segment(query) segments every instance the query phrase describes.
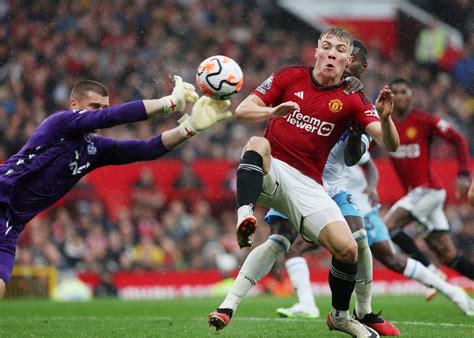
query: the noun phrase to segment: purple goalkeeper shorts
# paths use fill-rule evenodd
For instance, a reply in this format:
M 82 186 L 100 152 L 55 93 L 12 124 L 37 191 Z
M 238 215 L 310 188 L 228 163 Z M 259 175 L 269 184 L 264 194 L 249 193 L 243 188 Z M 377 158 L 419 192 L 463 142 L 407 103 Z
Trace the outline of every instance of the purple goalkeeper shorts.
M 7 285 L 10 280 L 13 268 L 17 244 L 19 236 L 21 232 L 21 227 L 15 227 L 10 225 L 7 219 L 4 215 L 4 212 L 0 212 L 0 277 Z

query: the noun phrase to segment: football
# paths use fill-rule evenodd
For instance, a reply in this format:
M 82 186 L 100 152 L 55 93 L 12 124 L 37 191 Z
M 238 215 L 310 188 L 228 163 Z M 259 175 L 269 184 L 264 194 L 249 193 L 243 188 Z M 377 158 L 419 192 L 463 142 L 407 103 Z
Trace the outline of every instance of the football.
M 229 98 L 240 91 L 243 85 L 243 73 L 237 62 L 226 56 L 216 55 L 208 58 L 201 62 L 197 70 L 196 77 L 196 82 L 199 89 L 206 95 L 214 99 L 225 100 Z

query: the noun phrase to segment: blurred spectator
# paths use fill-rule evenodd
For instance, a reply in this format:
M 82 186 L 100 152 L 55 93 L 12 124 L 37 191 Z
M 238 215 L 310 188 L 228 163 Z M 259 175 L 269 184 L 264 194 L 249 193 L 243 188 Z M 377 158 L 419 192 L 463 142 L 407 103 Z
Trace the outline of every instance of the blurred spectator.
M 438 65 L 446 50 L 448 38 L 444 30 L 436 20 L 431 20 L 429 25 L 421 30 L 416 41 L 416 49 L 415 53 L 416 59 L 420 64 L 426 67 L 434 74 L 438 71 Z
M 132 199 L 133 203 L 151 207 L 157 210 L 161 209 L 164 205 L 165 201 L 165 197 L 159 189 L 158 185 L 155 183 L 155 179 L 152 171 L 148 168 L 145 167 L 141 170 L 139 178 L 133 185 L 132 195 Z
M 469 94 L 474 96 L 474 33 L 470 35 L 468 42 L 465 47 L 462 57 L 458 60 L 454 67 L 453 72 L 454 79 L 466 90 Z
M 160 267 L 165 261 L 165 253 L 159 246 L 154 243 L 153 239 L 149 236 L 143 236 L 138 244 L 134 248 L 132 252 L 132 264 L 137 267 L 143 269 L 156 269 Z

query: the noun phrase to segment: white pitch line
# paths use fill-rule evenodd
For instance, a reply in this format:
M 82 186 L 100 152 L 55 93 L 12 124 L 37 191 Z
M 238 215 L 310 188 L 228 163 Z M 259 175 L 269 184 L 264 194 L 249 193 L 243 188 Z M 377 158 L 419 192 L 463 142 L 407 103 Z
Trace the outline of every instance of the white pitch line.
M 72 321 L 81 320 L 125 320 L 130 319 L 148 321 L 166 321 L 183 318 L 187 320 L 204 321 L 208 318 L 204 317 L 182 317 L 160 316 L 30 316 L 28 317 L 23 317 L 22 320 L 74 320 Z M 266 322 L 270 321 L 301 322 L 324 322 L 322 318 L 316 319 L 288 318 L 281 318 L 237 317 L 232 320 L 235 321 L 245 321 Z M 458 323 L 431 322 L 413 321 L 392 321 L 392 323 L 397 324 L 415 325 L 424 326 L 451 327 L 455 327 L 474 328 L 474 325 Z M 11 320 L 18 319 L 18 316 L 0 316 L 0 324 L 2 320 Z

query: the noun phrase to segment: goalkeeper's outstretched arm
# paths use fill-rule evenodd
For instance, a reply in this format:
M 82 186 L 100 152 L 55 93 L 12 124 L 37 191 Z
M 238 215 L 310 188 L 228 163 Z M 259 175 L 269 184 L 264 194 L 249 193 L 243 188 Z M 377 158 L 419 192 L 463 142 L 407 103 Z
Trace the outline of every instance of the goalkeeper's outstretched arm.
M 227 110 L 230 105 L 230 100 L 215 100 L 203 95 L 194 105 L 191 116 L 185 115 L 179 120 L 180 124 L 179 126 L 170 130 L 163 132 L 162 137 L 163 145 L 170 150 L 174 148 L 178 145 L 199 133 L 211 127 L 221 121 L 231 117 L 232 113 Z

